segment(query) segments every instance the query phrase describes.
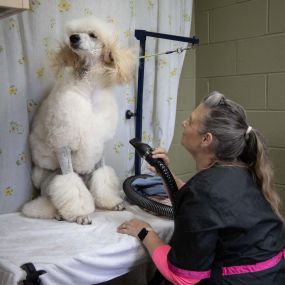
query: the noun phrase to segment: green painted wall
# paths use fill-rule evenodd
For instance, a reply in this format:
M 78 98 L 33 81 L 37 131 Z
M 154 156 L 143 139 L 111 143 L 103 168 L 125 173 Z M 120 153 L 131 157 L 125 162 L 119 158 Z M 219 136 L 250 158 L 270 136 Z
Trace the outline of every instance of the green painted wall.
M 182 121 L 190 116 L 191 113 L 196 106 L 196 49 L 189 49 L 186 53 L 180 79 L 177 102 L 177 112 L 176 117 L 174 137 L 169 152 L 171 162 L 170 166 L 173 171 L 182 179 L 186 181 L 195 173 L 196 167 L 194 161 L 188 152 L 184 148 L 180 143 L 181 136 L 182 132 Z M 191 36 L 195 34 L 195 12 L 192 18 L 191 31 Z
M 180 178 L 186 181 L 192 176 L 195 172 L 196 167 L 194 161 L 188 152 L 184 148 L 180 143 L 181 136 L 182 132 L 182 121 L 190 116 L 193 109 L 195 109 L 196 104 L 195 93 L 196 84 L 195 75 L 195 61 L 196 57 L 195 54 L 196 50 L 189 50 L 186 54 L 179 85 L 176 120 L 174 136 L 171 147 L 170 146 L 169 154 L 171 161 L 170 167 Z

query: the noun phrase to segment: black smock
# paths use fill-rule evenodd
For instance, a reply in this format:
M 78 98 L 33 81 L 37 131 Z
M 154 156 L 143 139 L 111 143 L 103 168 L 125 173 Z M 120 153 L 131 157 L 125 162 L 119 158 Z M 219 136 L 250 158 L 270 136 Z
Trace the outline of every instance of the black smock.
M 221 166 L 216 165 L 208 169 L 201 171 L 191 179 L 178 191 L 174 195 L 174 200 L 176 204 L 175 223 L 174 233 L 170 244 L 172 248 L 168 255 L 168 261 L 177 268 L 193 271 L 206 271 L 211 270 L 211 277 L 202 280 L 197 284 L 264 285 L 285 285 L 285 263 L 284 258 L 272 268 L 257 272 L 222 276 L 222 267 L 249 265 L 267 260 L 275 256 L 285 248 L 285 231 L 284 224 L 274 213 L 247 169 L 242 167 Z

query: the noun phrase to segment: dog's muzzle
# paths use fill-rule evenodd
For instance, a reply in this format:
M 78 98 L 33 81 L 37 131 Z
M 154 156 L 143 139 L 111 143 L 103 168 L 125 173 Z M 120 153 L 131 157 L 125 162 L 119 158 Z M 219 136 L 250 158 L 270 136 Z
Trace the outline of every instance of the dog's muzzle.
M 70 39 L 70 44 L 72 48 L 78 48 L 80 43 L 80 36 L 78 34 L 75 34 L 71 35 L 69 39 Z

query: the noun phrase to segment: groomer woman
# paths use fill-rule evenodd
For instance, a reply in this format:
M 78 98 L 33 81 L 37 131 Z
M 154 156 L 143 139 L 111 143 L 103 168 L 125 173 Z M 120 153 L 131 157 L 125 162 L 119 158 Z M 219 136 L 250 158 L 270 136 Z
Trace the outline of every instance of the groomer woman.
M 285 227 L 278 209 L 279 199 L 277 195 L 273 190 L 273 172 L 268 157 L 267 148 L 259 132 L 248 125 L 244 109 L 218 92 L 213 92 L 202 101 L 189 118 L 182 123 L 184 129 L 181 142 L 196 161 L 198 173 L 185 184 L 180 180 L 176 179 L 179 191 L 173 195 L 176 206 L 174 233 L 170 244 L 166 244 L 153 230 L 150 225 L 140 220 L 135 219 L 124 223 L 118 227 L 118 232 L 131 235 L 139 238 L 147 249 L 158 269 L 167 280 L 173 284 L 264 285 L 285 285 Z M 153 151 L 153 158 L 162 158 L 168 165 L 169 159 L 164 149 L 158 148 Z

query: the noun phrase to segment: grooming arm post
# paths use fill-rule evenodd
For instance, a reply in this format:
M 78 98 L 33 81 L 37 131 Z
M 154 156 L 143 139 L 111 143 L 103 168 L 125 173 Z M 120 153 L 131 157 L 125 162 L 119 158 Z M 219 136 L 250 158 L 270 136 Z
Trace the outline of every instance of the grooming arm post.
M 56 149 L 56 155 L 61 169 L 62 175 L 64 175 L 73 172 L 72 162 L 71 157 L 71 149 L 67 147 L 64 147 Z
M 139 61 L 138 85 L 138 90 L 136 106 L 136 120 L 135 137 L 141 140 L 142 130 L 142 125 L 143 103 L 143 96 L 144 74 L 144 70 L 145 58 L 140 58 Z M 145 31 L 143 30 L 136 30 L 135 32 L 135 36 L 139 41 L 140 39 L 140 56 L 145 55 L 146 37 Z M 138 154 L 136 152 L 135 154 L 135 172 L 136 174 L 140 174 L 141 166 L 141 160 Z
M 142 117 L 143 107 L 142 109 L 143 101 L 143 96 L 144 74 L 144 67 L 145 61 L 144 54 L 145 56 L 146 37 L 148 36 L 162 39 L 178 41 L 191 43 L 192 45 L 199 44 L 199 39 L 194 37 L 185 37 L 167 34 L 151 32 L 145 30 L 135 29 L 135 36 L 140 42 L 140 57 L 139 62 L 138 85 L 138 89 L 136 107 L 136 113 L 126 114 L 126 118 L 129 119 L 133 116 L 137 117 L 136 118 L 135 127 L 135 137 L 139 140 L 141 140 L 142 130 Z M 138 154 L 135 152 L 135 174 L 138 175 L 141 173 L 141 160 Z

